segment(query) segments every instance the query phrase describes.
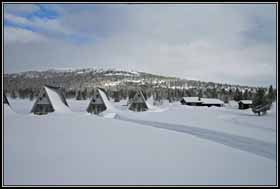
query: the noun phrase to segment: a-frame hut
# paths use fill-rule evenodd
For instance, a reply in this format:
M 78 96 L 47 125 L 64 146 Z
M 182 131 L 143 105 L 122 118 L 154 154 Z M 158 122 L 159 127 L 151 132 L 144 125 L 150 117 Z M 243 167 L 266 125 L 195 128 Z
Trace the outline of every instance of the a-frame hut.
M 95 91 L 95 92 L 87 108 L 87 112 L 91 113 L 98 114 L 106 110 L 107 108 L 105 103 L 106 99 L 103 98 L 107 98 L 108 101 L 108 97 L 104 95 L 103 96 L 99 90 L 103 90 L 101 89 L 100 88 L 96 90 Z M 104 93 L 105 95 L 106 93 L 104 91 L 103 91 Z
M 129 110 L 135 111 L 139 112 L 148 110 L 148 107 L 146 103 L 145 98 L 143 94 L 139 89 L 135 94 L 131 101 L 130 105 L 129 106 Z
M 3 100 L 4 110 L 5 114 L 8 113 L 14 113 L 14 112 L 11 107 L 9 102 L 4 92 L 3 95 Z
M 66 112 L 70 111 L 66 100 L 62 92 L 59 87 L 49 86 L 50 85 L 45 85 L 41 90 L 38 97 L 33 106 L 31 110 L 31 113 L 33 113 L 37 115 L 42 115 L 50 113 L 55 111 L 62 112 Z
M 4 92 L 3 97 L 3 103 L 9 105 L 8 99 L 7 98 Z

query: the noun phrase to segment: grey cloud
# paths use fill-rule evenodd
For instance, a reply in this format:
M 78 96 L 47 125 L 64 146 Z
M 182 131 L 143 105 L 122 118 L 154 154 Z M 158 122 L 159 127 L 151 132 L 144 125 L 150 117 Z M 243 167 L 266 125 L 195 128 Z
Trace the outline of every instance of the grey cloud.
M 210 81 L 257 85 L 267 85 L 276 83 L 275 75 L 276 71 L 276 51 L 272 36 L 274 27 L 273 7 L 250 6 L 184 5 L 139 6 L 135 5 L 131 6 L 120 5 L 116 6 L 111 5 L 106 8 L 89 9 L 75 12 L 64 11 L 59 19 L 59 23 L 77 33 L 88 36 L 95 40 L 82 44 L 76 44 L 50 39 L 38 45 L 32 43 L 19 46 L 15 44 L 5 46 L 5 57 L 6 71 L 11 72 L 34 69 L 47 69 L 51 67 L 111 67 L 138 70 L 187 78 L 193 78 Z M 266 32 L 270 33 L 265 37 L 260 36 L 259 32 Z M 265 25 L 265 29 L 259 30 L 258 25 Z M 270 40 L 265 39 L 270 36 Z

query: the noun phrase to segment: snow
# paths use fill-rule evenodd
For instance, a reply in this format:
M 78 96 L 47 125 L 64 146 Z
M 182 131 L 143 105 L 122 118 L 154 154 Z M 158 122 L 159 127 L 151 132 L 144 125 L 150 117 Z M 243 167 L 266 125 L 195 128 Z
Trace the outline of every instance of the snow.
M 18 98 L 14 99 L 7 97 L 10 104 L 10 107 L 14 112 L 22 114 L 29 114 L 35 102 L 35 98 L 34 100 L 23 100 Z
M 65 112 L 63 113 L 69 112 L 67 113 L 71 112 L 69 108 L 69 107 L 66 106 L 63 102 L 61 98 L 57 92 L 53 90 L 48 87 L 44 86 L 46 87 L 44 87 L 49 97 L 55 111 L 56 112 L 61 113 Z
M 201 102 L 199 99 L 199 97 L 184 97 L 182 98 L 186 101 L 184 102 Z
M 275 105 L 273 106 L 271 111 L 265 116 L 260 117 L 255 115 L 250 109 L 246 110 L 242 110 L 224 107 L 206 107 L 186 106 L 175 103 L 171 105 L 166 104 L 158 108 L 166 109 L 164 110 L 166 111 L 150 113 L 152 112 L 131 113 L 127 113 L 119 114 L 124 117 L 137 120 L 144 120 L 154 122 L 159 122 L 173 124 L 179 124 L 183 126 L 192 126 L 198 128 L 206 129 L 210 129 L 215 131 L 224 132 L 228 134 L 242 136 L 264 141 L 276 144 L 276 114 Z
M 72 112 L 85 112 L 89 104 L 91 99 L 83 100 L 77 100 L 74 98 L 70 99 L 67 99 L 67 104 L 68 102 L 69 108 L 70 108 Z
M 233 100 L 231 100 L 228 102 L 229 103 L 224 105 L 227 106 L 229 108 L 238 109 L 238 102 Z
M 112 112 L 108 112 L 104 113 L 105 112 L 101 113 L 103 116 L 103 117 L 108 118 L 115 118 L 119 115 L 116 113 Z
M 8 104 L 4 104 L 4 109 L 5 113 L 10 114 L 11 114 L 15 113 Z
M 150 98 L 146 100 L 146 104 L 148 108 L 147 112 L 159 112 L 166 111 L 167 109 L 167 108 L 163 106 L 164 102 L 165 103 L 167 102 L 163 100 L 162 103 L 162 106 L 158 107 L 160 106 L 157 106 L 153 105 L 154 99 L 153 101 L 153 97 L 150 97 Z
M 212 98 L 201 98 L 201 100 L 203 103 L 204 104 L 224 104 L 224 102 L 218 99 Z
M 121 84 L 123 82 L 121 81 L 114 81 L 112 82 L 108 82 L 104 84 L 105 88 L 107 86 L 116 86 Z
M 80 101 L 68 100 L 71 110 L 78 111 L 72 114 L 50 114 L 43 116 L 34 116 L 21 113 L 15 113 L 4 106 L 4 172 L 4 185 L 12 185 L 106 185 L 272 185 L 276 184 L 276 104 L 273 104 L 272 109 L 264 116 L 256 116 L 250 111 L 224 107 L 202 107 L 182 106 L 179 102 L 171 103 L 164 103 L 157 108 L 165 111 L 157 112 L 132 112 L 127 110 L 127 106 L 122 106 L 126 101 L 111 103 L 105 96 L 104 100 L 111 106 L 110 110 L 115 110 L 110 112 L 104 117 L 87 114 L 86 109 L 88 100 Z M 15 106 L 22 106 L 32 102 L 26 101 L 21 103 L 14 103 Z M 14 109 L 25 109 L 20 107 Z M 105 95 L 102 90 L 101 95 Z
M 103 75 L 107 76 L 132 76 L 135 74 L 127 73 L 108 73 Z
M 240 100 L 240 102 L 242 102 L 244 104 L 252 104 L 252 100 Z
M 107 96 L 102 90 L 98 89 L 100 96 L 101 94 L 101 99 L 102 97 L 104 104 L 105 102 L 106 109 L 105 111 L 100 113 L 101 116 L 108 118 L 115 118 L 117 115 L 118 110 L 114 107 L 108 99 Z

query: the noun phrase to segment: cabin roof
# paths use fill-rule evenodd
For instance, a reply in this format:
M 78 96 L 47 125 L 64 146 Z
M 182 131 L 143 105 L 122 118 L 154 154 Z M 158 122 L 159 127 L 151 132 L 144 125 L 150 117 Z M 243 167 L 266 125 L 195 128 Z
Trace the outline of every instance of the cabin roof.
M 195 103 L 210 104 L 224 104 L 224 102 L 218 99 L 214 98 L 200 98 L 199 100 L 199 97 L 183 97 L 184 101 L 188 103 Z
M 58 111 L 56 110 L 67 111 L 68 109 L 68 105 L 64 97 L 60 91 L 58 90 L 56 90 L 47 86 L 45 86 L 45 89 L 55 110 Z
M 252 100 L 241 100 L 238 102 L 245 104 L 250 104 L 248 105 L 252 104 Z
M 202 101 L 198 98 L 200 97 L 183 97 L 183 100 L 188 103 L 188 102 L 191 103 L 202 103 Z

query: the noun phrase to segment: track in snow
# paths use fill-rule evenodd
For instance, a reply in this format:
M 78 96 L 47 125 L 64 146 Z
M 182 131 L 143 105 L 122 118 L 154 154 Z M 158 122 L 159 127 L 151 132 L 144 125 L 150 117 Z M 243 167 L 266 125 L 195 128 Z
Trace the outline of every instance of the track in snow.
M 235 123 L 239 125 L 240 125 L 251 128 L 258 129 L 265 131 L 272 132 L 276 132 L 276 129 L 270 128 L 260 127 L 259 125 L 259 127 L 249 123 L 242 121 L 241 121 L 235 117 L 234 116 L 231 120 Z
M 164 123 L 160 122 L 140 120 L 127 118 L 126 117 L 122 117 L 118 115 L 115 119 L 137 123 L 143 125 L 147 125 L 159 128 L 161 128 L 189 134 L 205 139 L 213 141 L 234 148 L 252 153 L 272 160 L 276 160 L 276 144 L 270 143 L 255 139 L 247 137 L 229 134 L 223 132 L 215 131 L 207 129 L 194 127 L 185 125 L 177 124 Z

